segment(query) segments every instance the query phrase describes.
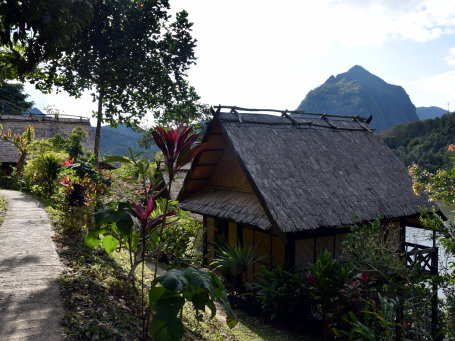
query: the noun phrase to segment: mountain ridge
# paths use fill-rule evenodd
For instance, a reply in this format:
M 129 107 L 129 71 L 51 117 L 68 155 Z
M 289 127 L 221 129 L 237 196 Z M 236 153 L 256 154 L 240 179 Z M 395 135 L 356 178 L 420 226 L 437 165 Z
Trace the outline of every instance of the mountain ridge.
M 416 109 L 403 87 L 387 83 L 379 77 L 371 73 L 359 65 L 355 65 L 346 72 L 335 76 L 331 76 L 321 85 L 313 90 L 311 90 L 301 102 L 297 109 L 300 110 L 333 114 L 359 115 L 364 117 L 373 116 L 373 120 L 371 125 L 379 131 L 386 129 L 394 125 L 414 120 L 418 120 Z

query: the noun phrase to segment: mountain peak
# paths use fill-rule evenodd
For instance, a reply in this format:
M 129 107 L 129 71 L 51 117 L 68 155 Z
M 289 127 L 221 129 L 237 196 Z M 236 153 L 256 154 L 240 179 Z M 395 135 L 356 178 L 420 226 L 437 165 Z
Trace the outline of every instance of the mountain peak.
M 372 126 L 379 131 L 400 123 L 404 123 L 409 121 L 418 119 L 415 106 L 413 105 L 404 89 L 399 86 L 389 84 L 377 76 L 371 73 L 359 65 L 354 65 L 347 72 L 332 76 L 323 84 L 317 88 L 309 92 L 297 109 L 312 112 L 321 112 L 346 115 L 360 115 L 366 117 L 373 115 Z
M 361 72 L 370 74 L 371 73 L 366 70 L 366 69 L 359 65 L 354 65 L 354 66 L 350 68 L 347 72 L 348 73 L 354 73 L 354 72 L 356 73 Z

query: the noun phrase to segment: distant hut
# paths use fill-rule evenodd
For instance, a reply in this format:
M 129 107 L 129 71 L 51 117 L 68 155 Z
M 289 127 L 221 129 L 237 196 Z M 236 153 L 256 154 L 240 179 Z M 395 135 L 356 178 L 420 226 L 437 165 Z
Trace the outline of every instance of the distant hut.
M 405 226 L 421 227 L 418 220 L 420 209 L 431 210 L 432 206 L 425 196 L 416 196 L 411 189 L 411 180 L 404 165 L 372 130 L 363 118 L 315 114 L 292 116 L 286 111 L 280 116 L 246 113 L 235 107 L 219 107 L 212 120 L 208 125 L 203 141 L 207 144 L 205 150 L 194 160 L 179 195 L 180 205 L 183 209 L 202 215 L 206 231 L 205 242 L 205 254 L 208 261 L 214 258 L 216 240 L 220 237 L 230 244 L 254 245 L 263 265 L 285 264 L 304 269 L 313 263 L 322 250 L 329 250 L 336 258 L 341 253 L 343 240 L 351 225 L 373 221 L 380 215 L 395 227 L 389 237 L 397 245 L 397 249 L 405 250 Z M 251 271 L 256 272 L 261 265 L 257 262 Z
M 68 137 L 74 128 L 79 127 L 86 131 L 87 137 L 83 144 L 86 149 L 93 150 L 94 142 L 94 134 L 88 118 L 73 116 L 64 116 L 56 117 L 45 115 L 23 114 L 25 115 L 0 115 L 0 123 L 3 127 L 4 132 L 10 128 L 13 134 L 22 134 L 27 126 L 31 125 L 34 129 L 35 133 L 35 139 L 47 139 L 59 134 L 64 137 Z M 17 148 L 13 145 L 0 139 L 0 161 L 3 172 L 8 172 L 9 167 L 15 165 L 18 160 L 19 156 Z

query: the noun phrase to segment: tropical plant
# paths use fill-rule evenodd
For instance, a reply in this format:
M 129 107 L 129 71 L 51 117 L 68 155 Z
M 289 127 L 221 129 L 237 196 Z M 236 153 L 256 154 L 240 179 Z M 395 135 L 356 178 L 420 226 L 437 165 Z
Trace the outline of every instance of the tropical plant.
M 220 280 L 212 273 L 189 267 L 182 269 L 173 269 L 158 277 L 152 283 L 152 287 L 149 292 L 149 304 L 152 310 L 155 314 L 150 326 L 152 336 L 155 340 L 166 341 L 175 341 L 179 340 L 183 337 L 184 331 L 182 322 L 179 317 L 182 313 L 184 304 L 187 301 L 191 303 L 195 311 L 196 318 L 200 320 L 202 317 L 201 312 L 204 312 L 207 306 L 210 310 L 212 319 L 216 314 L 216 307 L 214 303 L 217 300 L 223 304 L 226 314 L 227 325 L 232 329 L 237 323 L 235 315 L 231 308 L 227 299 L 226 292 Z
M 308 295 L 306 285 L 303 280 L 301 273 L 290 270 L 286 270 L 279 266 L 270 268 L 263 267 L 262 271 L 255 278 L 253 282 L 245 284 L 247 289 L 254 293 L 254 297 L 260 302 L 263 314 L 272 320 L 278 319 L 282 321 L 301 323 L 302 321 L 310 316 L 311 305 L 308 299 Z
M 16 164 L 16 176 L 21 179 L 25 162 L 27 156 L 31 145 L 34 140 L 35 136 L 34 128 L 32 126 L 28 126 L 22 134 L 13 134 L 9 128 L 6 133 L 0 130 L 0 138 L 5 141 L 12 144 L 17 148 L 20 155 L 18 160 Z
M 252 246 L 244 246 L 239 243 L 234 246 L 231 246 L 225 242 L 218 246 L 215 257 L 210 265 L 212 266 L 215 271 L 219 271 L 224 277 L 233 289 L 240 289 L 240 284 L 244 282 L 247 272 L 253 265 L 265 257 L 256 257 L 256 248 Z
M 67 138 L 63 137 L 59 134 L 54 135 L 54 136 L 48 140 L 58 149 L 62 149 L 68 153 L 70 159 L 78 160 L 80 156 L 84 155 L 84 148 L 82 142 L 87 138 L 87 133 L 80 127 L 75 127 Z
M 353 273 L 353 266 L 350 264 L 342 264 L 333 259 L 332 254 L 325 249 L 318 257 L 313 265 L 310 267 L 309 272 L 305 277 L 306 281 L 309 286 L 309 292 L 318 304 L 321 313 L 324 319 L 324 339 L 327 340 L 331 337 L 330 333 L 331 315 L 335 306 L 335 302 L 339 295 L 340 291 L 351 277 Z
M 398 304 L 397 300 L 383 298 L 379 293 L 377 302 L 366 301 L 365 308 L 369 310 L 362 311 L 362 320 L 359 319 L 358 316 L 351 311 L 344 317 L 344 321 L 349 325 L 348 330 L 333 329 L 335 336 L 347 339 L 348 340 L 356 340 L 375 341 L 380 340 L 389 341 L 396 340 L 396 307 Z
M 69 156 L 65 153 L 45 152 L 36 156 L 27 162 L 24 169 L 24 178 L 28 184 L 34 187 L 38 186 L 38 187 L 42 188 L 42 194 L 40 189 L 33 191 L 37 194 L 42 195 L 45 197 L 49 197 L 55 193 L 58 184 L 59 176 L 63 168 L 62 163 Z
M 170 128 L 156 127 L 152 133 L 153 138 L 156 144 L 163 154 L 164 162 L 169 179 L 167 186 L 168 193 L 171 193 L 172 185 L 177 171 L 190 162 L 205 148 L 205 144 L 200 144 L 196 143 L 199 134 L 192 134 L 193 128 L 181 124 L 176 128 Z M 164 219 L 159 230 L 158 235 L 160 242 L 157 249 L 155 265 L 155 277 L 156 277 L 159 259 L 162 249 L 163 231 L 166 220 Z M 168 198 L 165 202 L 164 212 L 168 210 L 169 201 Z
M 102 172 L 98 170 L 89 162 L 74 162 L 74 158 L 70 160 L 65 160 L 63 164 L 64 168 L 61 183 L 63 185 L 67 204 L 71 207 L 97 207 L 101 204 L 100 200 L 100 196 L 106 193 L 110 182 L 108 174 L 102 174 Z

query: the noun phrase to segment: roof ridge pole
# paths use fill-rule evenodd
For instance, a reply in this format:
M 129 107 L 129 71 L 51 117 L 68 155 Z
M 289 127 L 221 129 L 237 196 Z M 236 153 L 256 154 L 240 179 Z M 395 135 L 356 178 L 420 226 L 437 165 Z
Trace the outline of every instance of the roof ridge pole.
M 288 110 L 286 108 L 286 110 L 282 112 L 282 117 L 286 117 L 288 119 L 293 123 L 291 124 L 298 124 L 298 122 L 292 117 L 288 114 Z
M 238 118 L 239 123 L 243 123 L 242 116 L 241 118 L 241 113 L 239 113 L 236 109 L 238 108 L 235 106 L 234 105 L 231 109 L 230 113 L 236 114 Z
M 330 122 L 327 117 L 328 116 L 327 113 L 323 113 L 322 115 L 321 113 L 320 119 L 324 120 L 329 126 L 330 127 L 335 129 L 339 129 L 338 127 Z
M 373 131 L 367 127 L 363 126 L 361 123 L 361 121 L 365 122 L 363 118 L 358 115 L 357 115 L 351 120 L 357 123 L 362 129 L 367 131 L 371 133 L 373 133 Z

